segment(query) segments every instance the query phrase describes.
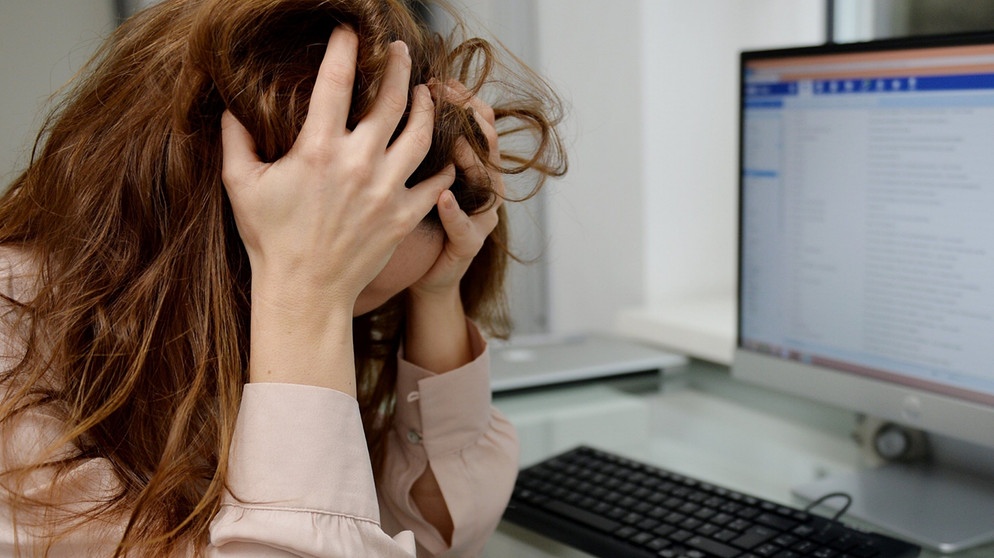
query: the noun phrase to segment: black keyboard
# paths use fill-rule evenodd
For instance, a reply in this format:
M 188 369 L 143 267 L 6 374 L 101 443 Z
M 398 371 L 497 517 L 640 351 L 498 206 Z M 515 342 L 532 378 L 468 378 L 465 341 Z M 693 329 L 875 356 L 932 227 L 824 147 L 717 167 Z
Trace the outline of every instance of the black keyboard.
M 918 556 L 920 547 L 880 534 L 865 532 L 821 516 L 754 497 L 588 447 L 579 447 L 521 471 L 504 519 L 599 557 L 716 558 L 910 558 Z

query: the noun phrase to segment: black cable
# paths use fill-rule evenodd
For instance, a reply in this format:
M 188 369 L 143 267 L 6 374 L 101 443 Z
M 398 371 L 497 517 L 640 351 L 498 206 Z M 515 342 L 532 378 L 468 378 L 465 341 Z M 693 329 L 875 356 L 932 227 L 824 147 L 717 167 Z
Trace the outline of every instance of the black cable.
M 846 502 L 836 513 L 832 518 L 832 521 L 836 521 L 847 512 L 853 501 L 852 495 L 844 492 L 834 492 L 822 496 L 808 505 L 804 511 L 809 512 L 816 507 L 829 499 L 838 497 L 845 498 Z

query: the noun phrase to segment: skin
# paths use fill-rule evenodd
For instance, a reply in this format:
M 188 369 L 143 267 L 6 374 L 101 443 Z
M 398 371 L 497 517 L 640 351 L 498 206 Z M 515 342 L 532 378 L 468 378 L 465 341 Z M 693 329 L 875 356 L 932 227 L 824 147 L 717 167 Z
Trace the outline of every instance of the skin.
M 360 293 L 354 309 L 354 315 L 359 316 L 377 308 L 403 290 L 409 287 L 424 275 L 432 266 L 442 251 L 446 238 L 443 230 L 433 224 L 423 223 L 405 237 L 399 245 L 382 271 Z
M 387 145 L 407 105 L 411 61 L 406 46 L 398 41 L 390 46 L 388 66 L 371 112 L 351 132 L 346 126 L 355 72 L 358 39 L 351 29 L 340 25 L 333 31 L 312 94 L 309 112 L 294 146 L 282 159 L 268 164 L 259 160 L 251 136 L 230 112 L 222 115 L 223 179 L 252 270 L 250 382 L 294 383 L 329 388 L 356 397 L 356 386 L 351 317 L 371 310 L 406 288 L 410 292 L 404 353 L 410 362 L 441 374 L 470 362 L 473 358 L 458 283 L 497 222 L 497 207 L 470 217 L 460 209 L 449 189 L 454 179 L 456 165 L 471 175 L 486 172 L 465 141 L 456 150 L 454 165 L 409 189 L 404 184 L 429 150 L 433 125 L 433 94 L 462 100 L 474 113 L 490 142 L 492 160 L 499 161 L 493 110 L 456 82 L 414 87 L 411 117 L 394 143 Z M 435 476 L 428 467 L 412 488 L 412 496 L 424 516 L 451 542 L 452 521 Z M 426 214 L 437 204 L 443 230 L 420 224 Z M 499 193 L 504 193 L 499 173 L 489 176 Z

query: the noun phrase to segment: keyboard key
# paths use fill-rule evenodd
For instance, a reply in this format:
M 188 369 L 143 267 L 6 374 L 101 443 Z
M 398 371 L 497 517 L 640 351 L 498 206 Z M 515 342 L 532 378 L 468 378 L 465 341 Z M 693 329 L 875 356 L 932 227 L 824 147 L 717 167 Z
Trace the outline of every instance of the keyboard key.
M 776 544 L 783 547 L 789 547 L 797 543 L 799 539 L 792 535 L 785 534 L 775 538 L 773 541 Z
M 720 542 L 730 542 L 741 535 L 737 532 L 726 529 L 718 532 L 712 538 Z
M 639 514 L 632 512 L 627 513 L 621 520 L 625 524 L 633 525 L 638 523 L 645 518 Z
M 755 518 L 757 522 L 777 529 L 783 531 L 789 531 L 797 526 L 797 522 L 791 519 L 772 513 L 762 513 Z
M 753 525 L 753 524 L 743 519 L 737 519 L 726 526 L 730 529 L 737 531 L 744 531 Z
M 678 530 L 675 526 L 668 524 L 663 524 L 653 529 L 652 532 L 662 537 L 665 537 Z
M 671 541 L 661 538 L 655 538 L 646 544 L 646 548 L 651 551 L 659 551 L 664 549 L 672 545 Z
M 624 539 L 628 539 L 629 537 L 633 536 L 639 532 L 638 529 L 632 526 L 623 526 L 618 529 L 613 533 L 616 537 Z
M 689 539 L 684 543 L 689 547 L 700 550 L 720 558 L 732 558 L 740 555 L 740 550 L 701 536 L 696 536 Z
M 696 529 L 696 534 L 708 537 L 713 537 L 716 533 L 720 531 L 720 527 L 709 523 L 703 525 Z
M 726 513 L 721 512 L 711 518 L 711 523 L 722 526 L 728 525 L 730 523 L 734 520 L 734 517 Z
M 837 550 L 844 551 L 865 543 L 865 537 L 851 532 L 844 532 L 834 539 L 835 540 L 828 541 L 828 545 Z
M 644 532 L 639 532 L 627 539 L 638 545 L 644 545 L 655 538 L 652 534 Z
M 566 503 L 558 501 L 551 501 L 546 503 L 544 507 L 547 509 L 565 516 L 593 528 L 606 532 L 613 532 L 621 526 L 617 522 L 590 512 L 581 509 Z
M 659 521 L 651 518 L 646 518 L 639 522 L 636 526 L 643 530 L 652 530 L 660 524 Z
M 751 528 L 738 538 L 731 542 L 736 546 L 746 550 L 751 550 L 764 543 L 774 537 L 777 533 L 771 529 L 761 526 L 756 526 Z

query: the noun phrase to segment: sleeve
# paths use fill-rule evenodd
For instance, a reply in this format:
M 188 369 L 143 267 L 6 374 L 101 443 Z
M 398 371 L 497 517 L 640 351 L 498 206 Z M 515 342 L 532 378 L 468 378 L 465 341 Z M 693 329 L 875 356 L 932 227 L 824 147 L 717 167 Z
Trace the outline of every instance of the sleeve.
M 228 479 L 229 491 L 210 527 L 211 541 L 204 555 L 212 557 L 341 557 L 414 558 L 416 550 L 413 535 L 408 530 L 390 538 L 381 528 L 373 477 L 357 406 L 353 398 L 330 389 L 280 384 L 249 384 L 246 389 L 236 429 Z M 66 511 L 81 510 L 85 502 L 103 500 L 120 489 L 110 463 L 101 458 L 85 460 L 57 480 L 43 471 L 28 478 L 27 495 L 65 506 Z M 63 538 L 44 555 L 53 557 L 110 556 L 122 535 L 127 517 L 115 517 L 79 528 L 68 527 Z M 27 458 L 57 436 L 63 426 L 57 419 L 40 411 L 23 414 L 14 431 L 4 430 L 2 467 Z M 47 530 L 34 531 L 24 522 L 45 520 L 20 514 L 16 529 L 7 501 L 0 505 L 0 556 L 14 555 L 18 549 L 41 555 Z
M 412 531 L 417 541 L 419 556 L 478 556 L 497 526 L 509 499 L 516 478 L 519 448 L 514 428 L 506 418 L 492 406 L 489 376 L 489 353 L 484 340 L 474 325 L 468 321 L 475 360 L 460 368 L 443 374 L 435 374 L 404 360 L 402 352 L 399 356 L 397 391 L 397 407 L 394 426 L 388 437 L 383 475 L 379 486 L 384 530 L 395 532 L 404 529 Z M 433 526 L 425 520 L 410 495 L 412 486 L 430 464 L 452 518 L 454 529 L 450 546 Z
M 230 556 L 411 557 L 415 556 L 415 543 L 411 532 L 402 532 L 391 538 L 382 530 L 372 471 L 356 400 L 335 390 L 293 384 L 247 384 L 245 389 L 231 450 L 228 478 L 229 491 L 210 528 L 211 542 L 207 555 L 217 557 Z

